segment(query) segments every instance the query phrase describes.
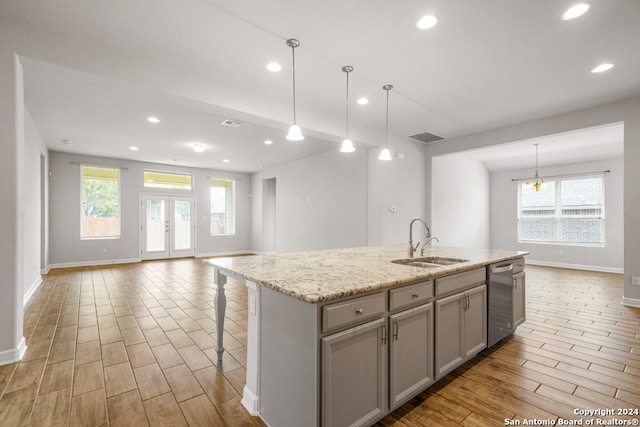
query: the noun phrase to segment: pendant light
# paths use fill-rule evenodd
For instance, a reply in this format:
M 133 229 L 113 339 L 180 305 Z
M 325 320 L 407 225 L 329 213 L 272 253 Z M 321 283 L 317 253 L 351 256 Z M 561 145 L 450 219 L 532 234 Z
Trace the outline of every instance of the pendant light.
M 386 115 L 385 138 L 385 148 L 381 152 L 378 158 L 380 160 L 389 161 L 387 160 L 392 160 L 388 146 L 388 133 L 389 111 L 389 91 L 394 87 L 391 85 L 386 85 L 382 87 L 386 92 Z
M 300 128 L 296 122 L 296 109 L 295 103 L 296 99 L 295 70 L 295 48 L 299 47 L 300 43 L 297 39 L 290 39 L 286 41 L 287 46 L 291 47 L 292 51 L 293 75 L 293 122 L 286 137 L 286 140 L 299 141 L 304 139 Z
M 346 73 L 346 137 L 343 142 L 341 147 L 340 152 L 347 153 L 354 152 L 355 149 L 351 140 L 349 137 L 349 73 L 353 71 L 353 66 L 343 66 L 342 71 Z
M 539 144 L 534 144 L 536 152 L 535 169 L 535 175 L 534 173 L 535 182 L 532 187 L 534 187 L 536 192 L 540 190 L 545 182 L 542 179 L 539 175 L 538 164 L 538 148 Z M 528 182 L 526 182 L 525 186 L 529 186 L 531 184 Z

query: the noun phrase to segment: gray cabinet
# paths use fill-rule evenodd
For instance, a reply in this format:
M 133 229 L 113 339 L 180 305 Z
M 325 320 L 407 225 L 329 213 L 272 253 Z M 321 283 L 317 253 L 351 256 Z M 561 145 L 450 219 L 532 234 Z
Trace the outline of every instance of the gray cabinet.
M 412 309 L 406 310 L 390 316 L 390 362 L 389 373 L 391 410 L 397 408 L 423 389 L 434 382 L 433 343 L 433 304 L 429 303 Z
M 440 378 L 460 365 L 486 347 L 487 335 L 486 286 L 481 285 L 471 289 L 437 300 L 435 306 L 435 352 L 436 378 Z
M 326 427 L 360 426 L 369 425 L 387 411 L 387 368 L 386 319 L 382 318 L 322 338 L 322 425 Z

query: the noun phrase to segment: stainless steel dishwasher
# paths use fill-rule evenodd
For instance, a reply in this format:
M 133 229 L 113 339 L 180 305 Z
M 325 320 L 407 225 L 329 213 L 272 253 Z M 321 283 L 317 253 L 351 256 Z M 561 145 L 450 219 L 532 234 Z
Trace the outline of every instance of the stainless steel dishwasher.
M 509 261 L 490 265 L 487 271 L 488 295 L 488 347 L 492 346 L 513 332 L 517 326 L 525 320 L 525 307 L 524 303 L 525 293 L 525 288 L 524 258 Z

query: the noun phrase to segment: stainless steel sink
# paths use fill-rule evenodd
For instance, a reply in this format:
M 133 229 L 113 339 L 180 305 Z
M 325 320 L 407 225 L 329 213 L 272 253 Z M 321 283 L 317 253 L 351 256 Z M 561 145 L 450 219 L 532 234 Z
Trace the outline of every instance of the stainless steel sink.
M 441 267 L 460 263 L 469 261 L 464 259 L 449 258 L 437 257 L 421 257 L 419 258 L 413 258 L 392 260 L 391 262 L 398 264 L 411 266 L 415 267 L 430 268 L 437 268 Z

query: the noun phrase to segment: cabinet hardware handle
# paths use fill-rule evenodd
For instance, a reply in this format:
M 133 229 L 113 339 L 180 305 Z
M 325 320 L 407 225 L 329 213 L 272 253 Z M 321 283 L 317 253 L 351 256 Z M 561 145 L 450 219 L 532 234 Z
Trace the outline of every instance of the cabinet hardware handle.
M 356 314 L 363 314 L 363 310 L 364 309 L 358 308 L 355 310 Z
M 419 294 L 415 293 L 413 295 L 412 293 L 412 298 L 415 299 L 419 297 Z
M 396 320 L 394 320 L 394 330 L 393 337 L 396 342 L 398 339 L 398 321 Z
M 387 324 L 383 323 L 382 328 L 382 344 L 385 345 L 386 343 L 386 325 Z

